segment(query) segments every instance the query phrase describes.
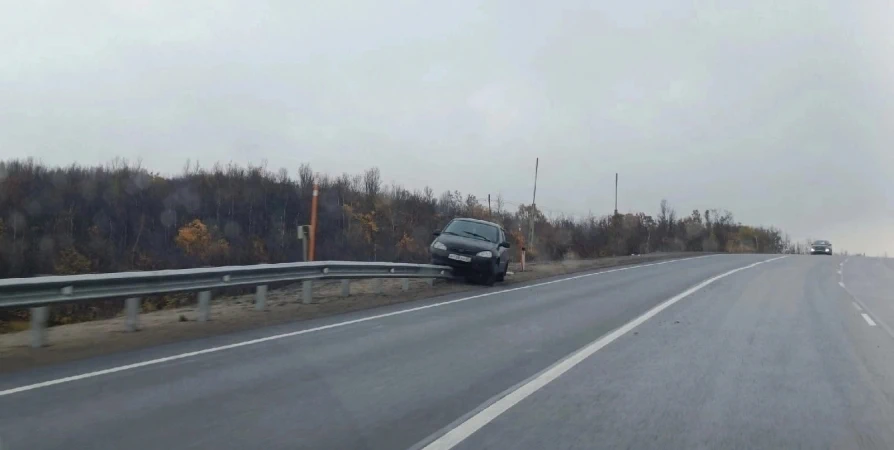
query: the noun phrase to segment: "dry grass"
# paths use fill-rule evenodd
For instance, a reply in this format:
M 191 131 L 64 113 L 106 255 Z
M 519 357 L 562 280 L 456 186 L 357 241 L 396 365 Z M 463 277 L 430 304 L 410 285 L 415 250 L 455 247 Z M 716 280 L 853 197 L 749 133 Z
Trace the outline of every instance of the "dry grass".
M 15 321 L 5 322 L 2 324 L 2 328 L 0 328 L 0 333 L 14 333 L 22 331 L 29 330 L 30 322 L 26 320 L 13 320 Z

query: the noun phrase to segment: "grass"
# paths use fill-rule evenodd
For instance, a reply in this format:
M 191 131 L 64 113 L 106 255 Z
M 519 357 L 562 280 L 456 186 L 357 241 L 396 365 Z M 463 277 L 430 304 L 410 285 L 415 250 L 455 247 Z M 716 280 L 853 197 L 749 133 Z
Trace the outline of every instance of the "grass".
M 4 322 L 0 322 L 0 333 L 13 333 L 28 330 L 30 326 L 30 322 L 27 320 L 16 320 L 14 321 Z

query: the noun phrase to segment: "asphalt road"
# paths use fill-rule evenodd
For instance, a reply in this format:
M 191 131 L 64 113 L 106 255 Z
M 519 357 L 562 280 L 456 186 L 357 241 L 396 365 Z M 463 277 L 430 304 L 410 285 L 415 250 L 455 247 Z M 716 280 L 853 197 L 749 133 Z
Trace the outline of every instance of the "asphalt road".
M 631 448 L 635 449 L 744 448 L 894 448 L 894 337 L 884 325 L 894 322 L 892 266 L 862 258 L 824 257 L 794 256 L 753 265 L 773 258 L 767 255 L 718 255 L 537 282 L 504 290 L 496 288 L 450 296 L 327 319 L 165 346 L 0 377 L 0 442 L 3 450 L 80 448 L 101 449 L 356 449 L 453 448 L 460 449 Z M 149 359 L 177 357 L 145 364 Z

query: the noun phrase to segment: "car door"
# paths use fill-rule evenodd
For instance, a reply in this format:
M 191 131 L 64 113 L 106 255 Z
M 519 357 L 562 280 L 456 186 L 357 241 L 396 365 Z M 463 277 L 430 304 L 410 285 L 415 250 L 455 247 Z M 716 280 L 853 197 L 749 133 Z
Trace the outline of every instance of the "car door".
M 499 257 L 498 270 L 504 266 L 508 260 L 508 249 L 499 244 L 506 242 L 506 236 L 503 229 L 499 229 L 499 240 L 497 248 L 499 253 Z

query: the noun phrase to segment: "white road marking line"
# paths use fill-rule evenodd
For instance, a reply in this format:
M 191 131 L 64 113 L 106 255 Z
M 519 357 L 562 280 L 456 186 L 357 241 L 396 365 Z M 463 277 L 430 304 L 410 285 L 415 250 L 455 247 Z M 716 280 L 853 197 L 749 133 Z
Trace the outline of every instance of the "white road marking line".
M 698 257 L 674 259 L 654 263 L 633 265 L 575 276 L 513 288 L 488 292 L 472 296 L 397 311 L 291 332 L 199 350 L 111 368 L 32 384 L 8 389 L 0 391 L 0 397 L 51 386 L 110 374 L 187 358 L 267 342 L 370 321 L 453 304 L 484 297 L 543 286 L 583 278 L 622 271 L 711 257 L 715 255 L 707 255 Z
M 852 302 L 852 304 L 857 310 L 858 311 L 862 311 L 862 309 L 859 304 L 855 303 L 857 302 Z
M 838 283 L 840 287 L 845 288 L 845 286 L 843 282 L 839 281 Z
M 858 305 L 871 316 L 879 317 L 873 313 L 870 308 L 848 289 L 845 287 L 845 291 L 850 295 L 854 302 Z M 894 332 L 883 320 L 879 319 L 877 325 L 881 327 L 893 340 L 894 338 Z
M 868 314 L 864 313 L 861 314 L 865 321 L 871 326 L 876 326 L 876 324 Z
M 781 256 L 738 268 L 710 278 L 665 301 L 628 323 L 591 343 L 550 367 L 532 379 L 469 418 L 427 445 L 421 450 L 449 450 L 456 446 L 499 416 L 526 398 L 567 372 L 590 356 L 672 305 L 716 281 L 738 272 L 768 262 L 780 259 L 786 256 Z

